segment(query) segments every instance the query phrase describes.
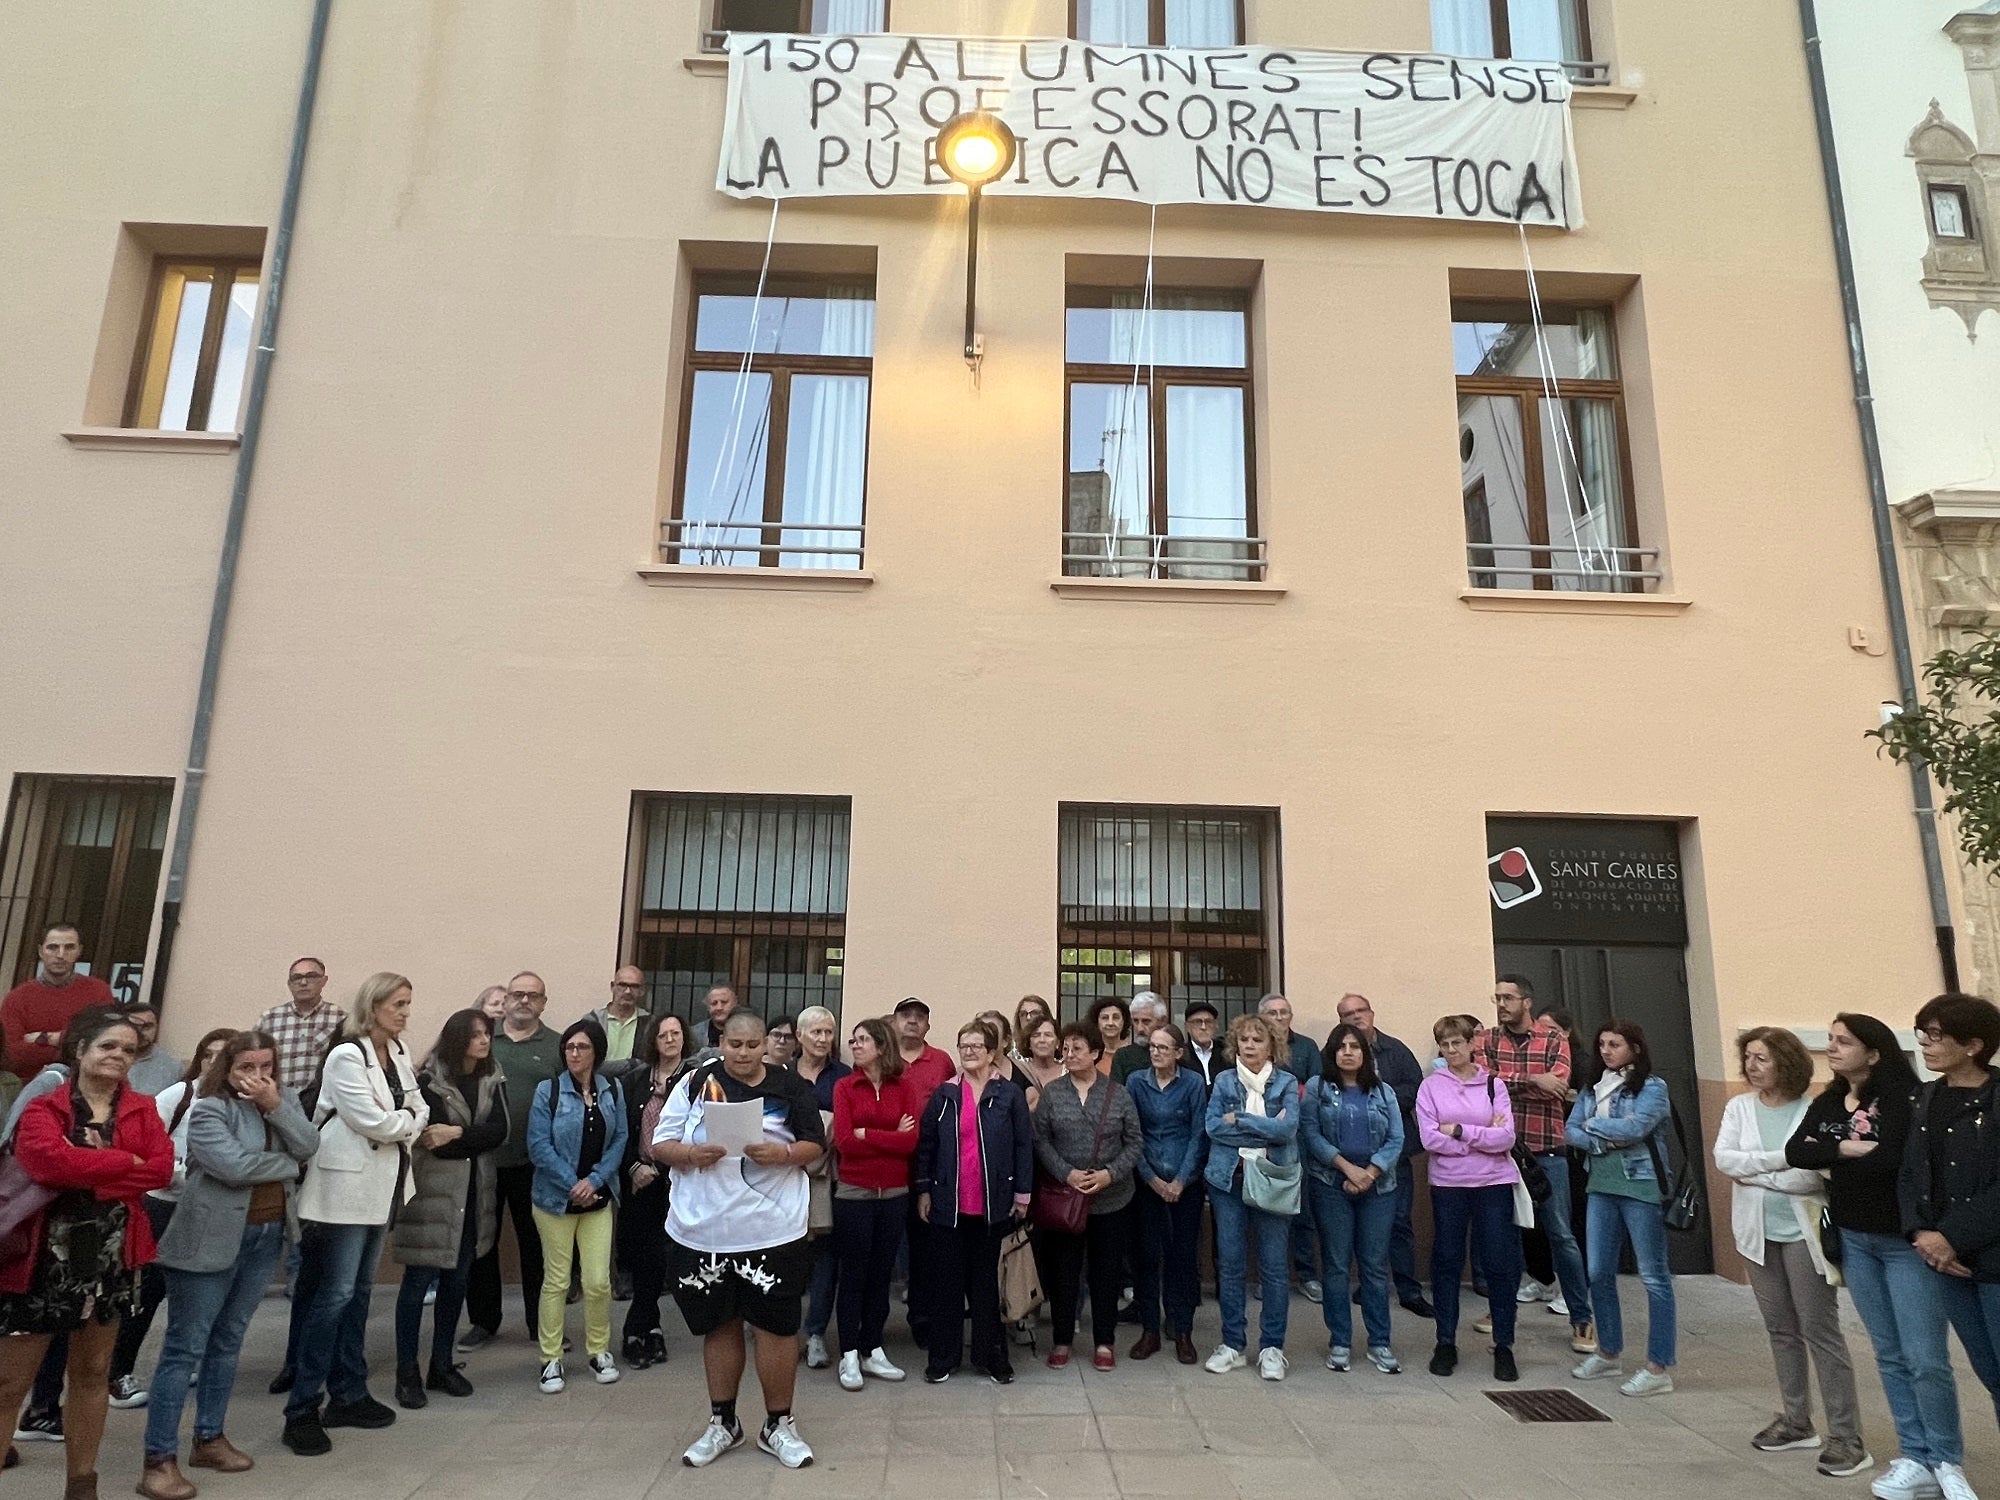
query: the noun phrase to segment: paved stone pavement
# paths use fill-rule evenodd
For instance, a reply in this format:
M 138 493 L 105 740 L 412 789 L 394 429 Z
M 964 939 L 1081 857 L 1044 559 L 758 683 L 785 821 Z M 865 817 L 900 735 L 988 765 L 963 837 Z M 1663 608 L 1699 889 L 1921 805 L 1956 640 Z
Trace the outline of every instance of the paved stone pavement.
M 551 1500 L 795 1496 L 824 1500 L 1084 1500 L 1177 1495 L 1212 1500 L 1718 1500 L 1722 1497 L 1865 1497 L 1867 1479 L 1820 1479 L 1810 1454 L 1757 1455 L 1747 1440 L 1776 1410 L 1769 1354 L 1748 1289 L 1714 1278 L 1681 1278 L 1679 1391 L 1643 1401 L 1620 1397 L 1613 1382 L 1571 1382 L 1565 1320 L 1526 1308 L 1518 1345 L 1524 1389 L 1560 1386 L 1583 1394 L 1612 1416 L 1611 1424 L 1520 1425 L 1483 1396 L 1493 1385 L 1483 1339 L 1463 1329 L 1461 1373 L 1445 1380 L 1424 1373 L 1432 1326 L 1397 1311 L 1396 1344 L 1409 1369 L 1400 1376 L 1326 1372 L 1320 1309 L 1293 1299 L 1288 1380 L 1266 1384 L 1250 1369 L 1219 1377 L 1161 1356 L 1140 1365 L 1125 1360 L 1108 1376 L 1076 1364 L 1058 1374 L 1019 1349 L 1017 1382 L 1005 1390 L 967 1372 L 929 1388 L 906 1341 L 890 1351 L 913 1372 L 907 1383 L 842 1392 L 830 1371 L 801 1371 L 796 1417 L 818 1460 L 804 1472 L 785 1471 L 749 1443 L 704 1472 L 684 1468 L 678 1456 L 707 1418 L 698 1347 L 669 1315 L 671 1362 L 602 1388 L 585 1379 L 552 1398 L 535 1389 L 536 1358 L 517 1325 L 466 1363 L 477 1393 L 462 1402 L 440 1396 L 383 1432 L 334 1431 L 331 1457 L 299 1460 L 279 1445 L 281 1399 L 264 1393 L 282 1351 L 286 1302 L 267 1301 L 252 1329 L 228 1431 L 259 1465 L 246 1476 L 192 1475 L 210 1500 Z M 2000 1500 L 2000 1438 L 1986 1394 L 1960 1365 L 1970 1475 L 1987 1500 Z M 128 1495 L 137 1477 L 144 1411 L 112 1412 L 100 1465 L 104 1496 Z M 1868 1437 L 1878 1457 L 1895 1449 L 1865 1336 L 1849 1315 Z M 17 1494 L 60 1494 L 60 1453 L 52 1444 L 21 1444 L 26 1464 L 0 1483 Z M 378 1399 L 391 1399 L 392 1292 L 377 1291 L 370 1345 Z M 1643 1332 L 1643 1294 L 1625 1278 L 1628 1338 Z M 1204 1357 L 1217 1339 L 1212 1300 L 1196 1320 Z M 745 1427 L 761 1414 L 753 1373 L 745 1377 Z

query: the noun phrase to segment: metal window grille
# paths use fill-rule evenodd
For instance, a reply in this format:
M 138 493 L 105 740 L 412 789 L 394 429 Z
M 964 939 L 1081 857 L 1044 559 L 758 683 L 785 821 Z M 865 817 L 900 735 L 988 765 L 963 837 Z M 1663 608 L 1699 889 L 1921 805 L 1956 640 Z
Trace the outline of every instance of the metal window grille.
M 136 997 L 154 912 L 174 788 L 172 779 L 22 775 L 14 778 L 0 850 L 0 957 L 9 987 L 35 974 L 39 941 L 48 924 L 67 921 L 78 926 L 84 963 L 120 993 Z
M 627 893 L 627 959 L 647 974 L 648 1006 L 654 1015 L 676 1014 L 694 1023 L 705 1022 L 704 998 L 715 985 L 730 985 L 745 1006 L 768 1018 L 818 1004 L 839 1012 L 843 977 L 850 809 L 849 799 L 734 795 L 641 794 L 635 798 Z
M 1058 995 L 1063 1020 L 1080 1018 L 1100 999 L 1151 990 L 1167 998 L 1176 1013 L 1197 998 L 1215 1002 L 1225 1019 L 1252 1009 L 1275 978 L 1274 937 L 1278 929 L 1277 835 L 1275 814 L 1260 810 L 1072 804 L 1061 809 L 1059 823 Z

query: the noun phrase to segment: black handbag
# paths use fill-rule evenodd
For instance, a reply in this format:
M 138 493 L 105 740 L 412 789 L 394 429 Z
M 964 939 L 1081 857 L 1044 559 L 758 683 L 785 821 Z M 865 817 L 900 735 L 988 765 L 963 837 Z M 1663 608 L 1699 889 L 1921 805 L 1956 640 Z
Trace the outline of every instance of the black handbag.
M 1553 1188 L 1545 1169 L 1536 1156 L 1524 1147 L 1517 1135 L 1517 1139 L 1511 1151 L 1511 1156 L 1531 1200 L 1537 1205 L 1547 1202 L 1552 1195 Z M 1489 1073 L 1488 1082 L 1489 1105 L 1495 1102 L 1494 1078 Z
M 1839 1267 L 1843 1264 L 1844 1246 L 1840 1229 L 1833 1223 L 1829 1205 L 1822 1205 L 1818 1218 L 1818 1234 L 1823 1258 L 1828 1266 Z
M 1662 1193 L 1663 1215 L 1667 1229 L 1680 1233 L 1691 1233 L 1698 1227 L 1701 1216 L 1701 1201 L 1699 1184 L 1689 1166 L 1685 1132 L 1677 1109 L 1670 1100 L 1670 1118 L 1676 1142 L 1680 1149 L 1681 1167 L 1670 1179 L 1655 1136 L 1648 1136 L 1647 1144 Z

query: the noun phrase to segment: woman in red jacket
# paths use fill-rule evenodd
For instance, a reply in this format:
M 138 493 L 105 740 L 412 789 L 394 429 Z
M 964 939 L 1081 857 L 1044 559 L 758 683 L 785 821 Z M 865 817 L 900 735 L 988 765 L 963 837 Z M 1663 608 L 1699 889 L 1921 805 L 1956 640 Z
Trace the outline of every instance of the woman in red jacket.
M 36 1098 L 21 1115 L 14 1141 L 16 1158 L 30 1179 L 55 1193 L 46 1207 L 24 1220 L 12 1241 L 0 1248 L 0 1411 L 17 1412 L 53 1334 L 69 1334 L 65 1500 L 97 1500 L 96 1458 L 106 1418 L 109 1364 L 121 1317 L 139 1308 L 140 1269 L 155 1258 L 155 1243 L 142 1198 L 172 1181 L 174 1150 L 152 1100 L 124 1084 L 141 1042 L 134 1026 L 114 1010 L 96 1009 L 77 1016 L 63 1049 L 77 1061 L 69 1084 Z
M 833 1202 L 833 1237 L 838 1268 L 839 1382 L 847 1390 L 861 1390 L 864 1373 L 894 1382 L 904 1379 L 904 1372 L 890 1361 L 882 1345 L 888 1313 L 889 1285 L 904 1232 L 913 1157 L 918 1143 L 917 1114 L 923 1103 L 904 1080 L 901 1054 L 886 1020 L 871 1018 L 857 1022 L 849 1039 L 853 1071 L 834 1085 L 833 1135 L 839 1167 Z

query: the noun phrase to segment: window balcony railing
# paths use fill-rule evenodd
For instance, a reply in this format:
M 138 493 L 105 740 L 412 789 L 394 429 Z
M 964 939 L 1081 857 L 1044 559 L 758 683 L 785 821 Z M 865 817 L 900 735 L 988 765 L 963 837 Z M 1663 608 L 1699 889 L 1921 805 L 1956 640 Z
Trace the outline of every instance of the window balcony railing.
M 1603 61 L 1566 60 L 1561 64 L 1573 85 L 1581 86 L 1605 86 L 1611 83 L 1610 63 Z
M 1658 548 L 1602 547 L 1584 551 L 1509 543 L 1467 543 L 1470 586 L 1480 589 L 1519 587 L 1572 592 L 1617 593 L 1651 592 L 1665 576 L 1658 566 Z
M 660 561 L 667 564 L 859 571 L 863 566 L 865 527 L 861 524 L 818 523 L 806 524 L 795 521 L 724 521 L 700 518 L 671 518 L 661 521 Z
M 1256 537 L 1229 537 L 1087 532 L 1064 532 L 1063 537 L 1063 570 L 1064 576 L 1151 579 L 1155 580 L 1260 582 L 1265 579 L 1267 540 Z

